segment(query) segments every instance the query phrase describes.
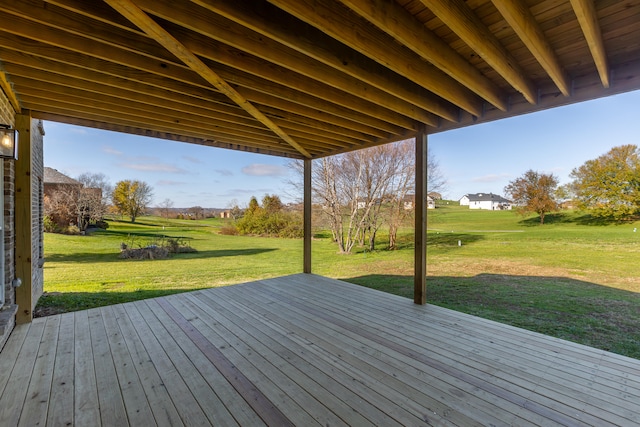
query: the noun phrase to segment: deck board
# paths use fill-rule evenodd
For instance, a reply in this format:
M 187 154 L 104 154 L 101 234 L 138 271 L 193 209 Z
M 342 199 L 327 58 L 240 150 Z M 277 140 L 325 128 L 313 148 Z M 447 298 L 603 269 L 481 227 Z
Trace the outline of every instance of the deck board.
M 640 361 L 592 348 L 430 305 L 417 307 L 411 300 L 319 276 L 301 274 L 42 318 L 16 328 L 0 354 L 0 425 L 152 425 L 169 426 L 188 425 L 244 426 L 275 425 L 413 425 L 471 426 L 476 425 L 579 425 L 640 425 Z

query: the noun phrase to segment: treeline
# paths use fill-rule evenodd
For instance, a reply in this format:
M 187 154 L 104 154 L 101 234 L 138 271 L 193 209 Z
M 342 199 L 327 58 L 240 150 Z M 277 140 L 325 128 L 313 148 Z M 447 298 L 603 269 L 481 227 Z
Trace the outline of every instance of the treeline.
M 547 213 L 559 210 L 563 204 L 568 204 L 584 211 L 597 218 L 616 221 L 635 220 L 640 216 L 640 150 L 637 145 L 629 144 L 616 147 L 595 159 L 589 160 L 579 167 L 572 170 L 570 177 L 574 180 L 560 187 L 558 178 L 552 174 L 545 174 L 530 170 L 520 177 L 510 182 L 505 189 L 505 193 L 511 196 L 519 212 L 524 215 L 532 213 L 538 214 L 542 225 Z

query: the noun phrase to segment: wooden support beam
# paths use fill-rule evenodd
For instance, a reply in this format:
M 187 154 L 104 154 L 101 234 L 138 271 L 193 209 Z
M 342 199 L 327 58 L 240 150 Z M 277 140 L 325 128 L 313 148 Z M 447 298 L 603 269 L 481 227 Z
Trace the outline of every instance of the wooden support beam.
M 305 157 L 310 158 L 311 154 L 261 112 L 236 90 L 218 75 L 195 55 L 133 3 L 129 0 L 104 0 L 111 6 L 172 53 L 190 68 L 197 73 L 211 84 L 271 130 L 282 139 L 293 147 Z
M 592 55 L 600 77 L 603 87 L 608 88 L 610 84 L 609 76 L 610 72 L 607 59 L 600 27 L 593 0 L 571 0 L 571 4 L 581 27 Z
M 536 104 L 537 100 L 537 91 L 535 86 L 508 51 L 478 17 L 464 0 L 420 0 L 427 7 L 507 81 L 517 90 L 522 93 L 529 103 Z
M 17 98 L 15 93 L 10 83 L 7 79 L 5 71 L 0 71 L 0 89 L 4 92 L 8 99 L 15 112 L 20 112 L 21 110 L 20 103 Z
M 303 236 L 303 272 L 309 274 L 312 272 L 312 259 L 311 255 L 312 233 L 312 180 L 312 159 L 304 159 L 303 206 Z
M 242 117 L 249 117 L 246 112 L 214 89 L 178 82 L 146 72 L 129 73 L 131 77 L 127 79 L 111 75 L 115 73 L 127 75 L 127 68 L 121 65 L 111 63 L 95 58 L 91 60 L 76 53 L 66 52 L 59 48 L 41 46 L 35 50 L 36 41 L 30 44 L 33 53 L 20 52 L 8 49 L 3 49 L 3 64 L 16 82 L 22 76 L 35 80 L 46 86 L 53 82 L 63 86 L 70 86 L 84 91 L 105 93 L 143 104 L 165 106 L 189 113 L 200 107 L 211 110 L 227 112 Z M 303 122 L 324 132 L 336 126 L 343 129 L 336 129 L 336 133 L 372 141 L 378 138 L 386 138 L 389 133 L 395 133 L 396 128 L 379 120 L 370 118 L 361 113 L 344 108 L 328 113 L 299 104 L 294 104 L 284 92 L 280 97 L 241 87 L 242 94 L 253 103 L 260 104 L 260 109 L 281 127 L 280 117 L 288 122 Z M 84 68 L 70 65 L 74 60 L 85 64 Z M 0 32 L 0 47 L 5 46 L 4 39 Z M 372 126 L 385 125 L 386 130 L 380 130 Z M 321 103 L 321 107 L 330 103 L 315 99 Z M 89 61 L 94 63 L 88 68 Z M 264 127 L 256 120 L 257 125 Z
M 342 44 L 311 26 L 301 22 L 294 17 L 267 3 L 257 3 L 253 0 L 191 0 L 199 5 L 281 44 L 299 52 L 336 70 L 355 78 L 391 95 L 427 111 L 433 111 L 434 105 L 443 104 L 434 95 L 418 85 L 405 79 L 396 79 L 395 75 L 378 63 Z
M 565 97 L 570 95 L 570 84 L 569 79 L 559 62 L 558 58 L 549 43 L 540 26 L 531 12 L 528 6 L 521 0 L 512 0 L 508 1 L 500 0 L 492 0 L 494 5 L 549 75 Z
M 284 10 L 377 62 L 474 115 L 478 116 L 482 115 L 482 103 L 479 97 L 455 80 L 434 66 L 421 59 L 413 52 L 397 43 L 387 34 L 376 28 L 335 0 L 268 0 L 273 4 Z M 457 121 L 457 114 L 443 104 L 431 112 L 452 121 Z
M 33 261 L 32 240 L 33 236 L 32 217 L 32 185 L 31 176 L 32 156 L 31 133 L 31 115 L 29 111 L 16 115 L 15 126 L 19 133 L 18 150 L 18 158 L 15 162 L 15 276 L 21 279 L 22 283 L 20 287 L 16 288 L 16 302 L 18 309 L 15 322 L 19 324 L 31 322 L 33 318 L 33 292 L 32 287 Z
M 246 72 L 286 84 L 300 86 L 299 90 L 309 93 L 312 88 L 317 87 L 327 96 L 334 91 L 334 98 L 338 104 L 349 94 L 374 104 L 366 108 L 379 118 L 389 121 L 385 116 L 385 109 L 395 112 L 433 126 L 437 126 L 437 119 L 435 115 L 349 75 L 342 73 L 299 52 L 208 10 L 202 8 L 196 16 L 191 4 L 181 4 L 168 0 L 135 0 L 137 5 L 145 11 L 182 27 L 172 27 L 165 24 L 164 28 L 177 38 L 195 54 L 242 70 Z M 265 77 L 265 71 L 271 74 Z
M 405 9 L 397 3 L 384 0 L 339 0 L 344 4 L 413 51 L 467 87 L 502 111 L 506 111 L 507 107 L 506 97 L 499 88 L 488 79 L 439 37 Z
M 414 241 L 415 245 L 414 264 L 414 303 L 422 305 L 426 303 L 426 275 L 427 271 L 426 258 L 427 204 L 427 142 L 428 138 L 426 133 L 420 133 L 415 139 L 415 212 L 415 236 Z

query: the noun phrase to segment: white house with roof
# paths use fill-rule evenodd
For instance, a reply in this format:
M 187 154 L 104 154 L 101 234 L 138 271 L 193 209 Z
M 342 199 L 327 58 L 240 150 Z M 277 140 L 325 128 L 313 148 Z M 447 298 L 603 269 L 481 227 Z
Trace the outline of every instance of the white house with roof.
M 461 206 L 469 206 L 469 209 L 500 210 L 512 210 L 512 202 L 498 195 L 491 193 L 476 193 L 474 194 L 466 194 L 459 201 Z
M 409 194 L 405 196 L 404 201 L 404 210 L 411 210 L 415 208 L 415 195 L 413 194 Z M 426 203 L 427 209 L 435 209 L 435 199 L 428 195 Z

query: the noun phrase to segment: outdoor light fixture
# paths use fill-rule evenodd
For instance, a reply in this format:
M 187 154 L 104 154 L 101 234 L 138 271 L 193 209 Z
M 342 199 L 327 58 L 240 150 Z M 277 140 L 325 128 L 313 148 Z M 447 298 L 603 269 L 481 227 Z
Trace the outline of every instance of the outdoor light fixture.
M 11 125 L 4 125 L 0 124 L 0 158 L 17 160 L 18 135 L 18 131 L 15 129 L 11 129 Z

